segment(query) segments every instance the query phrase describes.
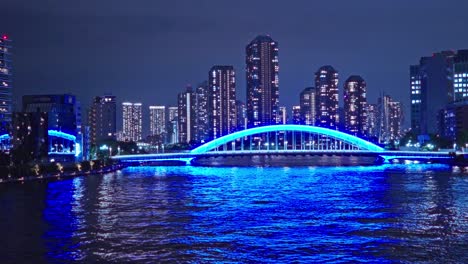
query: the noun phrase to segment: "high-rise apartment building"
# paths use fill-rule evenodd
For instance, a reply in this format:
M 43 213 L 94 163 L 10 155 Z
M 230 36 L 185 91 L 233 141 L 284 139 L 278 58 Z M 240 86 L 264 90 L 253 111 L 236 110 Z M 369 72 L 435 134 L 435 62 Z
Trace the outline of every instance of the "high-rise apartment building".
M 187 86 L 186 91 L 178 94 L 178 143 L 188 143 L 191 141 L 196 140 L 196 95 L 193 91 L 191 86 Z
M 339 124 L 338 101 L 338 73 L 332 66 L 326 65 L 328 66 L 322 66 L 315 74 L 316 98 L 315 102 L 316 104 L 316 121 L 315 125 L 332 129 L 338 129 Z
M 150 136 L 160 136 L 164 137 L 166 132 L 166 107 L 164 106 L 149 106 L 150 124 Z
M 168 141 L 170 144 L 174 144 L 178 143 L 179 134 L 178 133 L 178 107 L 176 106 L 171 106 L 169 107 L 168 108 L 168 120 L 167 125 L 168 137 Z
M 314 87 L 308 87 L 303 90 L 300 94 L 300 100 L 301 120 L 301 124 L 308 125 L 315 125 L 316 113 L 316 102 L 315 104 L 316 96 L 316 92 Z
M 195 91 L 195 109 L 196 107 L 195 116 L 196 114 L 195 123 L 196 129 L 195 136 L 195 140 L 199 142 L 205 142 L 210 140 L 210 119 L 211 115 L 210 104 L 210 90 L 207 80 L 198 85 Z
M 124 140 L 136 142 L 142 140 L 142 103 L 137 103 L 126 102 L 122 103 L 123 111 L 123 136 Z
M 288 117 L 287 112 L 287 108 L 284 106 L 280 106 L 279 109 L 279 114 L 280 120 L 279 124 L 287 124 L 287 119 Z
M 247 90 L 247 109 L 248 127 L 254 127 L 275 124 L 278 122 L 279 107 L 279 80 L 278 43 L 268 36 L 261 35 L 256 37 L 246 48 L 246 68 Z
M 0 136 L 9 132 L 9 128 L 11 124 L 12 120 L 12 87 L 13 89 L 12 77 L 11 44 L 11 40 L 5 35 L 0 36 Z
M 401 126 L 403 119 L 403 114 L 402 110 L 401 103 L 393 100 L 390 96 L 386 95 L 379 98 L 378 103 L 379 112 L 379 116 L 378 121 L 380 130 L 379 135 L 379 142 L 383 143 L 387 143 L 392 141 L 399 140 L 401 136 Z
M 295 124 L 302 124 L 303 122 L 302 118 L 301 117 L 301 107 L 298 105 L 296 105 L 292 107 L 292 123 Z
M 457 55 L 455 56 L 453 68 L 453 86 L 454 102 L 468 102 L 468 50 L 458 50 Z
M 245 103 L 240 100 L 237 100 L 236 102 L 236 106 L 237 124 L 237 130 L 243 130 L 247 128 L 247 111 Z
M 236 91 L 235 72 L 233 66 L 213 66 L 209 72 L 209 76 L 210 98 L 209 102 L 210 116 L 210 124 L 211 138 L 213 139 L 235 132 L 237 123 L 236 108 Z
M 367 131 L 366 133 L 369 138 L 377 138 L 378 140 L 379 132 L 379 123 L 378 125 L 379 115 L 378 108 L 377 104 L 367 104 L 366 110 L 367 114 L 367 118 L 366 122 L 367 126 Z
M 436 53 L 429 57 L 421 57 L 419 65 L 410 65 L 410 87 L 411 109 L 411 124 L 412 130 L 417 134 L 434 134 L 438 132 L 438 115 L 443 108 L 448 104 L 453 101 L 453 64 L 455 53 L 451 51 L 445 51 Z
M 366 94 L 366 83 L 361 76 L 353 75 L 348 78 L 345 82 L 344 87 L 344 127 L 347 132 L 359 136 L 365 136 L 367 133 L 367 114 L 366 107 L 367 103 Z
M 115 140 L 116 138 L 116 97 L 109 95 L 95 97 L 91 106 L 88 113 L 88 121 L 90 128 L 90 140 L 91 144 L 95 144 L 100 141 L 105 140 L 111 139 Z

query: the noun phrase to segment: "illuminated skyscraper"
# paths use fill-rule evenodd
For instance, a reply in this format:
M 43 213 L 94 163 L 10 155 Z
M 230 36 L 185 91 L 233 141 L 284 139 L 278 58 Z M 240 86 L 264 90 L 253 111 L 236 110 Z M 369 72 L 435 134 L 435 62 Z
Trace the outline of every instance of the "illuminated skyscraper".
M 167 126 L 168 136 L 168 140 L 170 144 L 174 144 L 178 143 L 178 137 L 179 139 L 178 132 L 178 107 L 176 106 L 170 106 L 172 107 L 168 107 L 168 121 Z
M 88 121 L 90 128 L 90 138 L 91 144 L 96 144 L 98 141 L 110 139 L 116 139 L 116 96 L 104 95 L 106 96 L 99 96 L 95 97 L 91 106 L 88 117 Z
M 280 106 L 279 109 L 279 115 L 280 119 L 279 124 L 287 124 L 287 108 L 284 106 Z
M 13 86 L 12 81 L 12 72 L 11 49 L 11 41 L 6 35 L 0 36 L 0 136 L 9 132 L 9 128 L 11 124 L 12 120 L 12 90 Z
M 403 119 L 403 114 L 400 102 L 395 102 L 390 96 L 386 95 L 379 98 L 378 102 L 379 114 L 378 123 L 380 131 L 379 136 L 379 142 L 383 143 L 387 143 L 395 140 L 399 140 L 401 136 L 401 126 Z
M 378 138 L 379 133 L 378 118 L 379 116 L 377 104 L 367 104 L 366 110 L 367 114 L 367 122 L 366 120 L 367 126 L 367 136 L 373 138 Z
M 209 107 L 209 100 L 210 100 L 209 96 L 210 92 L 208 82 L 204 81 L 198 85 L 195 91 L 195 106 L 196 110 L 195 112 L 196 118 L 195 122 L 196 130 L 195 140 L 199 142 L 207 142 L 210 138 L 210 115 L 211 113 Z
M 210 106 L 210 124 L 211 138 L 213 139 L 235 132 L 237 123 L 236 110 L 236 91 L 235 72 L 233 66 L 213 66 L 209 73 L 209 78 L 210 98 L 209 102 Z
M 453 85 L 454 102 L 468 102 L 468 50 L 459 50 L 454 60 L 453 73 L 454 87 Z
M 196 140 L 196 109 L 195 105 L 196 99 L 196 95 L 193 91 L 191 86 L 187 86 L 186 91 L 178 94 L 178 143 L 188 143 L 193 140 Z
M 292 123 L 295 124 L 302 124 L 303 122 L 301 116 L 301 107 L 298 105 L 292 107 Z
M 316 121 L 315 125 L 332 129 L 338 129 L 339 118 L 338 109 L 338 72 L 331 66 L 327 65 L 320 68 L 315 74 L 316 96 Z
M 161 135 L 165 135 L 166 131 L 166 107 L 164 106 L 149 106 L 150 116 L 150 136 Z
M 279 82 L 278 43 L 268 36 L 261 35 L 256 37 L 246 48 L 246 68 L 247 90 L 247 109 L 248 127 L 254 127 L 274 124 L 278 122 L 279 106 Z
M 362 77 L 354 75 L 349 77 L 346 81 L 344 85 L 344 127 L 346 132 L 359 136 L 363 136 L 367 134 L 367 114 L 366 107 L 367 103 L 366 94 L 366 83 Z
M 136 142 L 142 140 L 142 103 L 137 103 L 125 102 L 122 104 L 123 108 L 123 136 L 125 140 L 132 141 Z
M 419 65 L 414 65 L 410 66 L 410 87 L 411 109 L 411 123 L 412 131 L 419 135 L 434 134 L 438 132 L 438 115 L 443 108 L 448 104 L 453 101 L 453 94 L 454 90 L 453 83 L 453 62 L 455 53 L 451 51 L 444 51 L 439 53 L 435 53 L 431 56 L 421 58 Z
M 316 113 L 316 107 L 315 98 L 316 94 L 315 89 L 314 87 L 308 87 L 303 90 L 300 94 L 300 100 L 301 120 L 301 124 L 310 125 L 315 125 Z
M 247 114 L 246 107 L 245 103 L 240 100 L 237 100 L 236 102 L 236 106 L 237 124 L 237 130 L 243 130 L 247 128 Z

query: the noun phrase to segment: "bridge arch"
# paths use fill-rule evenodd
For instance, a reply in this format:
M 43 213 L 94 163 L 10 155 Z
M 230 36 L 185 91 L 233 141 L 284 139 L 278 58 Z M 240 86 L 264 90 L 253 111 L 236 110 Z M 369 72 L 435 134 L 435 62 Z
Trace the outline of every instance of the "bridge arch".
M 302 132 L 324 136 L 345 142 L 356 147 L 361 150 L 376 151 L 383 151 L 384 149 L 372 143 L 352 135 L 338 131 L 320 127 L 300 125 L 271 125 L 269 126 L 265 126 L 248 129 L 236 132 L 213 140 L 190 151 L 191 154 L 200 154 L 208 152 L 235 140 L 259 134 L 274 132 Z

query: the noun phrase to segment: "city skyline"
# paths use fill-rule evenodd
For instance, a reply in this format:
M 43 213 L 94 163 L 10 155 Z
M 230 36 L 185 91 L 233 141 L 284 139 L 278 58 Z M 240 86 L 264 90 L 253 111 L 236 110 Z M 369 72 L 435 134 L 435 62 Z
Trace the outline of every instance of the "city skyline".
M 188 83 L 196 84 L 204 79 L 206 69 L 216 64 L 231 64 L 240 72 L 245 69 L 244 50 L 249 41 L 259 34 L 269 34 L 280 43 L 280 105 L 290 107 L 297 104 L 297 95 L 305 87 L 313 85 L 313 72 L 322 65 L 330 64 L 341 74 L 341 84 L 348 75 L 359 74 L 366 80 L 368 87 L 368 101 L 375 102 L 381 91 L 390 94 L 403 105 L 408 118 L 410 105 L 407 91 L 408 67 L 421 56 L 443 50 L 463 49 L 467 39 L 461 32 L 467 20 L 462 11 L 467 3 L 426 1 L 423 6 L 419 3 L 405 3 L 405 8 L 401 8 L 398 3 L 387 4 L 377 3 L 342 3 L 339 8 L 326 7 L 319 3 L 298 2 L 295 6 L 274 6 L 271 16 L 260 15 L 269 23 L 251 23 L 255 14 L 244 2 L 232 7 L 234 13 L 243 12 L 243 21 L 236 19 L 226 25 L 228 32 L 218 30 L 215 25 L 223 19 L 217 15 L 193 21 L 185 18 L 203 8 L 195 4 L 189 13 L 182 11 L 182 19 L 175 21 L 170 15 L 175 12 L 178 3 L 166 4 L 148 4 L 152 8 L 143 9 L 139 6 L 124 9 L 122 3 L 114 1 L 110 10 L 106 2 L 96 3 L 90 2 L 88 8 L 72 8 L 67 4 L 56 5 L 31 3 L 26 8 L 15 0 L 4 3 L 6 23 L 0 29 L 13 39 L 14 51 L 14 98 L 18 110 L 21 94 L 37 94 L 39 90 L 49 94 L 68 92 L 79 95 L 84 109 L 88 107 L 94 95 L 111 93 L 118 98 L 118 105 L 125 100 L 140 101 L 145 105 L 158 104 L 176 105 L 176 95 Z M 345 23 L 349 18 L 354 20 L 363 41 L 359 44 L 345 41 L 346 36 L 356 31 Z M 246 83 L 244 74 L 238 74 L 238 98 L 244 101 Z M 187 25 L 189 31 L 199 31 L 202 36 L 213 35 L 216 41 L 203 37 L 196 37 L 182 28 Z M 338 19 L 333 23 L 323 23 L 321 19 L 328 14 L 335 15 Z M 121 16 L 129 17 L 124 28 L 113 24 Z M 175 52 L 190 63 L 183 63 L 179 60 L 169 60 L 168 56 Z M 293 27 L 302 21 L 308 21 L 321 27 Z M 191 46 L 171 45 L 187 39 L 193 40 Z M 97 20 L 103 23 L 88 30 L 85 26 Z M 312 10 L 323 10 L 310 19 L 305 15 Z M 347 10 L 361 10 L 359 19 Z M 274 19 L 289 14 L 290 21 Z M 391 22 L 396 15 L 403 21 L 396 23 Z M 421 30 L 413 31 L 421 22 L 425 21 Z M 443 10 L 450 10 L 450 16 L 442 16 Z M 442 21 L 452 27 L 437 27 Z M 425 16 L 432 16 L 430 22 L 421 18 Z M 164 23 L 171 25 L 170 30 L 162 27 Z M 167 15 L 161 13 L 155 9 L 167 11 Z M 40 19 L 41 23 L 26 23 Z M 36 45 L 28 46 L 33 38 Z M 75 19 L 88 18 L 77 23 Z M 134 70 L 129 65 L 139 65 Z M 409 121 L 406 117 L 405 123 L 408 128 Z M 118 59 L 112 54 L 120 54 Z M 152 37 L 160 34 L 162 38 Z M 450 6 L 460 7 L 453 10 Z M 209 7 L 213 9 L 224 7 Z

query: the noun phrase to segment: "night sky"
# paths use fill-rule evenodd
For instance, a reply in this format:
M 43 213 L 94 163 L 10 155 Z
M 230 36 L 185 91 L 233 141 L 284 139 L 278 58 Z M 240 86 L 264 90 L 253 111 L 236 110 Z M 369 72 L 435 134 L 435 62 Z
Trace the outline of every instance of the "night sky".
M 468 49 L 468 1 L 377 1 L 373 0 L 359 1 L 278 1 L 213 1 L 189 0 L 185 1 L 127 0 L 0 0 L 0 33 L 6 33 L 14 42 L 14 97 L 18 108 L 23 94 L 58 93 L 76 93 L 84 108 L 89 105 L 93 96 L 111 93 L 118 97 L 120 122 L 121 101 L 143 102 L 146 112 L 148 105 L 176 105 L 176 95 L 188 84 L 196 84 L 206 79 L 212 64 L 233 65 L 237 73 L 237 97 L 245 102 L 245 47 L 257 34 L 268 34 L 279 43 L 280 83 L 280 105 L 292 106 L 299 103 L 298 94 L 303 88 L 313 85 L 314 73 L 320 66 L 330 64 L 340 72 L 340 101 L 344 81 L 351 74 L 362 75 L 368 85 L 368 102 L 375 102 L 380 92 L 385 92 L 404 103 L 406 124 L 409 120 L 409 106 L 408 77 L 410 64 L 417 64 L 421 56 L 428 56 L 437 51 Z

